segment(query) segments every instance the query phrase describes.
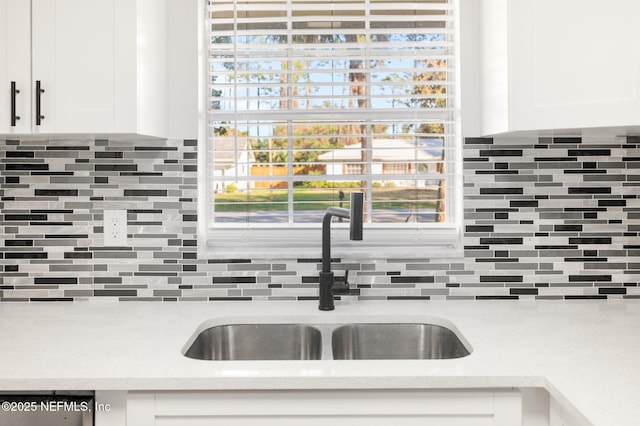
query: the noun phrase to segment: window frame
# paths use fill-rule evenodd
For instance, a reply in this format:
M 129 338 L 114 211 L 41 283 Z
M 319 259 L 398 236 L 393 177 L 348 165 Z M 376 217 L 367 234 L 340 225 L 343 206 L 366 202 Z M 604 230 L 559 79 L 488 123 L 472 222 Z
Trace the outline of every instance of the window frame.
M 208 34 L 206 28 L 207 0 L 198 0 L 199 63 L 198 90 L 199 104 L 198 159 L 198 224 L 197 228 L 198 252 L 205 257 L 228 258 L 238 257 L 258 259 L 316 257 L 321 256 L 321 225 L 275 223 L 268 227 L 256 227 L 244 224 L 227 224 L 223 227 L 211 225 L 211 178 L 209 174 L 208 105 Z M 348 240 L 348 223 L 332 223 L 332 255 L 338 257 L 351 257 L 376 259 L 396 258 L 461 257 L 463 253 L 463 193 L 462 144 L 460 110 L 461 91 L 460 50 L 460 9 L 459 0 L 451 0 L 455 11 L 454 16 L 454 97 L 453 146 L 448 148 L 445 164 L 448 169 L 454 171 L 448 180 L 446 205 L 448 221 L 444 223 L 421 223 L 413 227 L 400 228 L 391 224 L 370 223 L 365 228 L 363 241 L 353 242 Z

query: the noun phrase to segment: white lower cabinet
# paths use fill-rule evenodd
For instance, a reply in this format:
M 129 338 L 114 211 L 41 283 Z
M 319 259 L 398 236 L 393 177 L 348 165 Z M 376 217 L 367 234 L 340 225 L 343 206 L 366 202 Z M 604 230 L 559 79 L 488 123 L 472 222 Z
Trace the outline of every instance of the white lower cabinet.
M 387 426 L 390 422 L 395 426 L 517 426 L 522 425 L 521 391 L 514 389 L 504 390 L 489 389 L 483 390 L 324 390 L 252 391 L 150 392 L 128 392 L 125 423 L 130 426 L 202 426 L 206 425 L 227 426 L 274 426 L 325 425 L 329 423 L 333 426 Z

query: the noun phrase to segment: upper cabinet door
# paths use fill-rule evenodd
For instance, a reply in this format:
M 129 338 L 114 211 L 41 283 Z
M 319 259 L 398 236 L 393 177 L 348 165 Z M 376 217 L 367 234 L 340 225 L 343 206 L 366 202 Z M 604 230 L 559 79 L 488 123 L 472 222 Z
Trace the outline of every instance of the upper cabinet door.
M 30 2 L 22 0 L 0 0 L 0 133 L 12 134 L 17 133 L 29 133 L 31 128 L 31 117 L 30 113 L 31 97 L 31 76 L 30 61 L 31 49 L 30 26 Z
M 640 3 L 636 0 L 614 0 L 607 2 L 595 0 L 482 0 L 482 23 L 482 108 L 483 134 L 536 130 L 573 129 L 640 126 Z
M 510 2 L 511 68 L 513 88 L 511 99 L 513 109 L 512 126 L 518 130 L 528 130 L 533 126 L 544 129 L 624 126 L 640 123 L 639 61 L 640 57 L 640 2 L 636 0 L 615 0 L 607 3 L 597 0 L 529 0 Z
M 32 79 L 34 123 L 33 131 L 41 133 L 106 133 L 114 131 L 114 79 L 115 35 L 114 0 L 32 0 Z

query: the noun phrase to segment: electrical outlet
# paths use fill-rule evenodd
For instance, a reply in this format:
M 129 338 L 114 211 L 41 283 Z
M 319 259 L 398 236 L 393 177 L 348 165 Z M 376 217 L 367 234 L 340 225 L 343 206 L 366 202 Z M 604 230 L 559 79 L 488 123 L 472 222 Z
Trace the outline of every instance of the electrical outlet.
M 127 246 L 127 210 L 104 210 L 104 246 Z

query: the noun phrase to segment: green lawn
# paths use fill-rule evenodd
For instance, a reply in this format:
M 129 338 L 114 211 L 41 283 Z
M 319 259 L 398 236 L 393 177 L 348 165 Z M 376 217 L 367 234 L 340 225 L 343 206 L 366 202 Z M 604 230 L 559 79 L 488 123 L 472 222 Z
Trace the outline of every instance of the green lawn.
M 215 194 L 216 211 L 223 212 L 243 211 L 286 210 L 288 198 L 287 190 L 280 189 L 272 190 L 253 190 L 249 192 L 235 192 Z M 435 208 L 435 201 L 437 197 L 437 191 L 429 189 L 374 188 L 374 209 L 398 209 Z M 294 210 L 324 210 L 330 207 L 339 205 L 338 190 L 320 189 L 296 189 L 294 191 Z M 345 189 L 345 207 L 349 198 L 348 193 L 356 189 Z

